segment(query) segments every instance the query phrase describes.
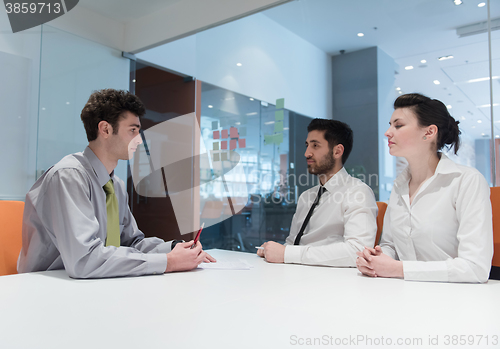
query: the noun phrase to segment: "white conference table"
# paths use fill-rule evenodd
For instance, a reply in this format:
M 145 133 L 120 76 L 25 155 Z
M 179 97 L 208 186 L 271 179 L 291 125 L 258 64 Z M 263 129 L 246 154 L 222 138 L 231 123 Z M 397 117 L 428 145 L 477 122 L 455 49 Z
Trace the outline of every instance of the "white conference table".
M 474 348 L 500 348 L 500 282 L 491 280 L 486 284 L 460 284 L 413 282 L 396 279 L 369 278 L 360 275 L 356 269 L 270 264 L 254 254 L 219 250 L 210 250 L 213 256 L 222 260 L 245 260 L 254 266 L 251 270 L 194 270 L 189 272 L 139 277 L 84 280 L 70 279 L 64 271 L 41 272 L 0 277 L 0 349 L 27 348 L 31 349 L 118 348 L 284 348 L 310 347 L 316 342 L 317 347 L 379 347 L 454 348 L 452 335 L 473 336 Z

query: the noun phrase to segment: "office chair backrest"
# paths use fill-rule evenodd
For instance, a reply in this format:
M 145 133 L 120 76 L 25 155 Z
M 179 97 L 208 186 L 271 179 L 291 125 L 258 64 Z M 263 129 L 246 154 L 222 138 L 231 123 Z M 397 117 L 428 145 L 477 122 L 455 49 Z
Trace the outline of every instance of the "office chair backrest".
M 387 203 L 377 201 L 378 210 L 377 221 L 377 232 L 375 242 L 375 246 L 379 243 L 381 235 L 383 228 L 383 224 L 385 213 L 387 209 Z
M 24 202 L 20 201 L 0 201 L 0 276 L 2 275 L 17 274 L 17 261 L 22 245 L 22 221 L 24 206 Z
M 492 207 L 493 225 L 494 247 L 494 254 L 492 262 L 492 266 L 500 267 L 500 187 L 491 187 L 491 196 L 490 196 Z

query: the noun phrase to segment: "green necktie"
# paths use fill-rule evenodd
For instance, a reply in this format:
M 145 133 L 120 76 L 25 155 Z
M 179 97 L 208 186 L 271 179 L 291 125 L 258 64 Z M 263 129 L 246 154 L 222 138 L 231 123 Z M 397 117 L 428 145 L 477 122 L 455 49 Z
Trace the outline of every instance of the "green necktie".
M 119 216 L 119 210 L 117 198 L 115 194 L 114 187 L 112 179 L 110 179 L 103 187 L 106 194 L 107 221 L 107 231 L 106 246 L 113 246 L 120 247 L 120 239 Z

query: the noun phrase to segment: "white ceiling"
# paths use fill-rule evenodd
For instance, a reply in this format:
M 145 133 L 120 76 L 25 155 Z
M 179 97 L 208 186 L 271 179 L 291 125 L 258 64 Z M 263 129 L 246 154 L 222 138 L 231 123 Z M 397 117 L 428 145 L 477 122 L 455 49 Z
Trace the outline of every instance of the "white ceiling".
M 137 53 L 184 37 L 273 7 L 292 0 L 79 0 L 78 5 L 68 13 L 51 21 L 49 25 L 56 28 L 125 52 Z
M 183 0 L 105 0 L 80 0 L 77 5 L 125 24 L 127 22 L 162 10 Z
M 489 134 L 490 109 L 481 106 L 489 104 L 489 81 L 473 83 L 463 83 L 468 80 L 489 76 L 487 34 L 481 34 L 459 39 L 454 30 L 458 27 L 487 20 L 487 7 L 476 6 L 483 0 L 463 0 L 463 5 L 455 6 L 451 0 L 296 0 L 263 12 L 269 18 L 331 55 L 337 55 L 341 49 L 348 53 L 370 47 L 377 46 L 393 58 L 399 66 L 396 82 L 403 92 L 421 92 L 452 106 L 451 113 L 460 120 L 463 131 L 472 138 L 481 138 L 483 133 Z M 80 0 L 80 6 L 121 23 L 125 23 L 166 10 L 174 4 L 178 6 L 183 0 Z M 492 38 L 493 76 L 500 76 L 500 31 L 493 31 Z M 500 0 L 490 0 L 491 19 L 500 17 Z M 500 79 L 494 81 L 494 103 L 500 103 Z M 438 62 L 437 57 L 452 54 L 454 59 Z M 493 112 L 500 121 L 500 105 Z M 407 65 L 415 66 L 414 70 L 404 70 Z M 434 85 L 433 80 L 439 80 L 441 85 Z M 500 134 L 500 122 L 495 134 Z M 356 35 L 360 32 L 364 33 L 363 38 Z M 427 64 L 419 63 L 426 58 Z
M 449 47 L 460 46 L 478 40 L 474 38 L 457 39 L 454 28 L 461 26 L 487 20 L 486 7 L 476 7 L 480 0 L 465 0 L 461 6 L 455 6 L 452 0 L 349 0 L 297 0 L 262 12 L 278 23 L 324 51 L 332 55 L 339 54 L 339 50 L 354 51 L 368 47 L 377 46 L 396 59 L 422 53 Z M 500 16 L 500 1 L 492 0 L 491 5 L 492 18 Z M 356 37 L 359 32 L 365 33 L 365 37 Z
M 377 46 L 393 58 L 399 66 L 396 83 L 403 93 L 420 92 L 441 100 L 452 107 L 449 112 L 461 122 L 462 131 L 471 138 L 483 138 L 483 133 L 490 135 L 490 109 L 482 106 L 489 104 L 490 89 L 488 81 L 466 83 L 467 80 L 489 77 L 487 33 L 462 38 L 458 38 L 455 28 L 487 20 L 487 7 L 478 7 L 480 0 L 463 0 L 463 5 L 455 6 L 452 0 L 416 0 L 412 1 L 390 0 L 297 0 L 266 11 L 264 14 L 289 30 L 331 55 L 338 55 L 341 49 L 347 53 L 370 47 Z M 492 31 L 493 76 L 500 76 L 500 31 Z M 500 18 L 500 0 L 491 0 L 490 8 L 491 18 Z M 500 103 L 500 79 L 494 81 L 494 103 Z M 500 105 L 494 109 L 494 118 L 500 120 Z M 438 62 L 437 57 L 453 55 L 453 59 Z M 494 133 L 500 135 L 500 122 Z M 405 70 L 404 66 L 414 66 L 413 70 Z M 441 85 L 434 85 L 433 80 L 438 80 Z M 359 32 L 364 33 L 363 37 L 356 36 Z M 424 64 L 420 63 L 424 58 L 428 62 Z

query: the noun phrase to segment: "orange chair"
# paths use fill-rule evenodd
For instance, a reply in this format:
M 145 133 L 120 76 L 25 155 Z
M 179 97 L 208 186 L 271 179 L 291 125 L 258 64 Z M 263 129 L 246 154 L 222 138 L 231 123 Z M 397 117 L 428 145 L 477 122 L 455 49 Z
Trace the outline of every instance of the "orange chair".
M 22 245 L 22 222 L 24 207 L 24 202 L 20 201 L 0 201 L 0 276 L 4 275 L 17 274 L 17 261 Z
M 377 201 L 378 210 L 377 221 L 377 231 L 375 243 L 375 246 L 379 243 L 383 227 L 384 216 L 387 209 L 387 203 L 383 202 L 379 202 Z
M 491 187 L 491 195 L 490 197 L 492 206 L 493 220 L 493 226 L 494 248 L 494 254 L 492 262 L 492 267 L 500 268 L 500 187 Z M 492 272 L 493 275 L 493 269 Z

